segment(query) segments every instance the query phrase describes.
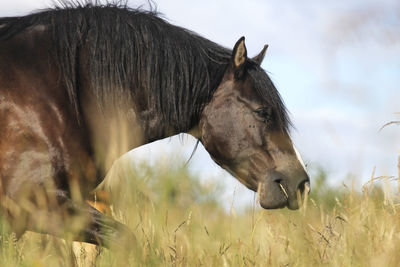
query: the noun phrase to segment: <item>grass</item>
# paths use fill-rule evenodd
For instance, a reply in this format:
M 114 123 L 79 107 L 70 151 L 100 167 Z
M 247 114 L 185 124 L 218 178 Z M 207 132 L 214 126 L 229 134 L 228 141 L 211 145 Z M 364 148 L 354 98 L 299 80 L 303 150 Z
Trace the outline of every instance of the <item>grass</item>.
M 97 247 L 97 256 L 87 255 L 86 249 L 78 249 L 74 254 L 72 242 L 34 233 L 27 233 L 18 241 L 6 222 L 0 218 L 0 266 L 76 266 L 88 259 L 93 261 L 96 266 L 149 266 L 395 266 L 400 262 L 400 207 L 391 186 L 374 186 L 375 180 L 358 190 L 343 186 L 337 188 L 327 187 L 325 174 L 321 171 L 313 179 L 313 189 L 303 208 L 298 211 L 280 210 L 262 210 L 256 207 L 251 207 L 240 213 L 224 211 L 217 196 L 219 192 L 218 186 L 202 184 L 182 166 L 173 168 L 142 166 L 138 168 L 131 168 L 125 172 L 130 178 L 122 187 L 113 188 L 119 193 L 113 208 L 114 217 L 123 222 L 134 232 L 141 250 L 124 259 L 118 252 Z

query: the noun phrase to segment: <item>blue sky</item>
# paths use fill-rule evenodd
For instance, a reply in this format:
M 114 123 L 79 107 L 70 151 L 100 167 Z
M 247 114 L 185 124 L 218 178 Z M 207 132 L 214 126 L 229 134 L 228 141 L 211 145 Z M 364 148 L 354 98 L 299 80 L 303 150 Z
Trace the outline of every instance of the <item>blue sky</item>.
M 331 184 L 340 184 L 343 180 L 351 184 L 350 177 L 362 184 L 370 178 L 373 169 L 376 165 L 376 175 L 397 175 L 397 157 L 400 146 L 400 127 L 392 125 L 379 132 L 380 127 L 389 121 L 400 120 L 400 99 L 400 2 L 396 0 L 347 0 L 327 1 L 307 0 L 303 1 L 253 0 L 244 1 L 230 0 L 210 1 L 158 0 L 158 9 L 170 22 L 192 30 L 226 47 L 232 47 L 240 36 L 245 36 L 249 56 L 256 55 L 265 44 L 269 44 L 268 54 L 262 66 L 267 70 L 282 96 L 292 116 L 296 129 L 291 134 L 305 161 L 311 170 L 320 166 L 328 170 Z M 212 161 L 201 147 L 190 162 L 190 168 L 201 176 L 204 181 L 222 181 L 226 188 L 223 198 L 230 199 L 236 190 L 235 202 L 252 204 L 253 195 L 216 165 Z M 183 144 L 175 137 L 143 147 L 129 155 L 136 161 L 160 158 L 168 162 L 177 155 L 188 158 L 194 143 L 194 138 L 185 137 Z M 34 9 L 44 8 L 49 1 L 19 0 L 0 0 L 0 16 L 22 15 Z M 146 1 L 129 1 L 131 6 L 146 5 Z

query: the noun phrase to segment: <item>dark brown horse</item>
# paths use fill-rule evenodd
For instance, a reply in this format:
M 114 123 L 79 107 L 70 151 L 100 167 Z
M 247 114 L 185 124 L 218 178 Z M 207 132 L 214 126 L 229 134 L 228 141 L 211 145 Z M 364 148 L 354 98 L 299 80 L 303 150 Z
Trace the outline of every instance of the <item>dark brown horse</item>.
M 107 5 L 103 6 L 79 5 L 57 8 L 26 16 L 0 19 L 0 200 L 1 214 L 8 217 L 16 233 L 22 234 L 26 229 L 61 236 L 72 233 L 71 239 L 98 244 L 120 244 L 121 239 L 133 240 L 133 235 L 121 224 L 95 210 L 85 202 L 91 192 L 102 180 L 114 160 L 129 150 L 158 139 L 184 132 L 192 134 L 199 139 L 215 161 L 251 190 L 259 192 L 261 206 L 267 209 L 287 207 L 294 210 L 299 207 L 298 193 L 305 194 L 309 191 L 309 178 L 289 135 L 290 122 L 278 92 L 260 65 L 266 51 L 266 47 L 255 58 L 248 58 L 244 38 L 240 38 L 232 50 L 224 48 L 187 30 L 172 25 L 159 18 L 156 13 L 130 9 L 124 6 Z M 80 226 L 72 222 L 75 217 L 86 218 Z

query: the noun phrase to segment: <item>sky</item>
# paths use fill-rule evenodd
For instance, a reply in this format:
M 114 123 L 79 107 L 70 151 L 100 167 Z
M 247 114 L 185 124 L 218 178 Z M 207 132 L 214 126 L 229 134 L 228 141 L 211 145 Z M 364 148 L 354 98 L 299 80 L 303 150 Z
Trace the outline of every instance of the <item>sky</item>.
M 303 1 L 255 0 L 240 1 L 236 0 L 206 0 L 200 1 L 168 0 L 157 0 L 157 9 L 169 22 L 189 29 L 230 49 L 241 36 L 245 36 L 249 56 L 256 55 L 266 43 L 270 45 L 262 66 L 268 73 L 278 89 L 291 115 L 295 127 L 290 134 L 310 171 L 312 184 L 314 170 L 321 168 L 328 172 L 329 184 L 334 185 L 355 181 L 361 185 L 370 179 L 374 167 L 376 176 L 397 176 L 397 159 L 400 149 L 400 126 L 390 125 L 378 131 L 386 123 L 400 119 L 400 0 L 347 0 L 327 1 L 307 0 Z M 201 146 L 189 163 L 190 170 L 199 175 L 203 182 L 217 181 L 225 185 L 223 200 L 234 201 L 240 205 L 252 204 L 253 194 L 213 162 Z M 171 164 L 178 158 L 188 159 L 195 143 L 194 137 L 184 136 L 180 141 L 178 137 L 169 138 L 136 149 L 128 154 L 136 163 L 143 160 L 154 162 L 161 160 Z M 0 0 L 0 16 L 24 15 L 31 11 L 49 6 L 50 0 Z M 128 1 L 131 7 L 148 6 L 146 1 Z

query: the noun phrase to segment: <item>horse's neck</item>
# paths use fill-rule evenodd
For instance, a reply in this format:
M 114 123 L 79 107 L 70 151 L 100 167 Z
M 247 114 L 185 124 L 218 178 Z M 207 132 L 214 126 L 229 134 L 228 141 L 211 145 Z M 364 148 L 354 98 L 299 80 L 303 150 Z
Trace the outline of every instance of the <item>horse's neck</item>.
M 96 165 L 102 168 L 104 172 L 108 171 L 116 160 L 126 153 L 135 148 L 151 142 L 175 135 L 179 133 L 171 127 L 167 126 L 161 116 L 157 115 L 152 112 L 136 112 L 134 108 L 129 108 L 115 112 L 108 110 L 100 111 L 95 104 L 87 104 L 84 108 L 85 122 L 89 130 L 95 157 Z M 187 133 L 192 135 L 198 139 L 198 128 L 196 124 L 192 129 L 188 130 Z
M 146 143 L 146 141 L 142 127 L 140 123 L 137 119 L 136 114 L 132 111 L 124 115 L 111 113 L 109 110 L 100 111 L 94 104 L 87 104 L 83 111 L 85 119 L 85 124 L 89 131 L 91 143 L 96 163 L 96 165 L 106 171 L 110 169 L 114 161 L 122 155 L 130 150 L 142 145 Z
M 141 91 L 129 97 L 125 97 L 130 101 L 121 106 L 113 107 L 101 107 L 98 102 L 95 91 L 87 69 L 88 61 L 88 52 L 85 48 L 81 50 L 80 79 L 79 83 L 82 89 L 79 96 L 85 122 L 89 129 L 90 137 L 97 165 L 103 167 L 105 172 L 110 169 L 114 161 L 132 149 L 151 142 L 181 133 L 179 132 L 166 121 L 164 116 L 157 111 L 154 103 L 152 103 L 149 96 L 146 91 Z M 193 122 L 191 129 L 184 129 L 182 130 L 198 138 L 197 122 Z

